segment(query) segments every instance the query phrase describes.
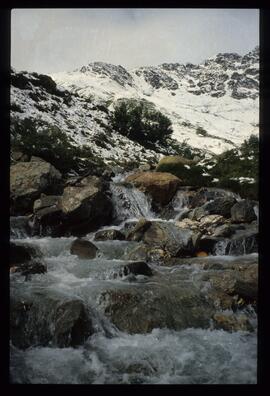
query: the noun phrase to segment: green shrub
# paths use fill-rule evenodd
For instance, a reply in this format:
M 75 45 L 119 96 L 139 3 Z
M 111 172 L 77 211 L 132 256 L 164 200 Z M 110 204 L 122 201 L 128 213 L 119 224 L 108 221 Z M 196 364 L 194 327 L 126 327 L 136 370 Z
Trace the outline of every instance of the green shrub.
M 140 143 L 147 142 L 151 143 L 160 142 L 164 142 L 172 133 L 171 121 L 159 111 L 154 110 L 153 106 L 145 101 L 137 101 L 131 100 L 129 101 L 121 101 L 115 108 L 110 118 L 112 126 L 117 132 L 131 139 Z
M 204 171 L 202 167 L 198 165 L 190 163 L 192 162 L 184 159 L 177 161 L 177 157 L 167 157 L 168 161 L 161 160 L 157 166 L 155 171 L 162 172 L 167 172 L 179 177 L 184 185 L 195 186 L 207 186 L 211 183 L 212 178 L 208 176 L 203 176 Z M 172 159 L 170 162 L 170 158 Z
M 30 156 L 34 155 L 42 158 L 53 165 L 62 172 L 65 173 L 74 170 L 78 172 L 84 171 L 95 163 L 99 166 L 104 166 L 103 160 L 95 158 L 89 146 L 78 147 L 72 144 L 66 133 L 62 131 L 56 126 L 47 125 L 42 122 L 42 128 L 38 125 L 38 121 L 27 118 L 22 121 L 17 121 L 13 120 L 11 138 L 11 145 L 14 150 L 22 151 L 24 153 Z

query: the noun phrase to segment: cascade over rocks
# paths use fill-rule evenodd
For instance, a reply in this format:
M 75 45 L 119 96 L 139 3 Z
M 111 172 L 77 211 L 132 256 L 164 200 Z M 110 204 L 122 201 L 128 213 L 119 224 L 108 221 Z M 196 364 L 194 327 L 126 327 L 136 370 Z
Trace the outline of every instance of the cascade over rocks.
M 165 205 L 169 203 L 175 194 L 177 190 L 181 183 L 179 178 L 169 173 L 163 172 L 138 172 L 128 176 L 124 181 L 131 183 L 142 191 L 150 195 L 154 203 L 160 205 Z
M 56 193 L 61 191 L 61 173 L 52 165 L 42 160 L 38 161 L 37 162 L 34 157 L 30 162 L 18 162 L 10 166 L 10 185 L 11 207 L 11 214 L 20 215 L 31 213 L 33 208 L 34 201 L 39 197 L 41 193 Z

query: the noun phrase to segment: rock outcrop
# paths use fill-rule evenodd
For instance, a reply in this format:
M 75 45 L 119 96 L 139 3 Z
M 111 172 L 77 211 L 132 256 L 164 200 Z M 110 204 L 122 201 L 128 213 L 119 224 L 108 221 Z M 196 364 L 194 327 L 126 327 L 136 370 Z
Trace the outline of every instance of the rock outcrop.
M 42 160 L 38 161 L 34 159 L 29 162 L 18 162 L 11 166 L 10 171 L 10 182 L 11 204 L 11 214 L 20 215 L 31 213 L 33 209 L 33 203 L 39 197 L 41 193 L 51 193 L 58 192 L 61 187 L 61 173 L 52 165 Z
M 105 192 L 106 186 L 101 179 L 94 176 L 89 176 L 80 181 L 80 183 L 74 186 L 69 186 L 64 189 L 63 195 L 61 201 L 61 208 L 66 218 L 65 222 L 68 229 L 73 235 L 81 235 L 88 232 L 97 230 L 99 226 L 108 224 L 112 216 L 112 202 Z

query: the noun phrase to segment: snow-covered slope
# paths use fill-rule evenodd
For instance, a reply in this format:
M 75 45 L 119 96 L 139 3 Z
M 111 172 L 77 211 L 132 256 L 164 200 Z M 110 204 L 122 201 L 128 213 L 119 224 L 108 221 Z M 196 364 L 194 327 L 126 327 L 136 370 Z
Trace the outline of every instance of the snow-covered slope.
M 259 114 L 259 50 L 257 46 L 253 51 L 244 56 L 232 53 L 218 54 L 199 65 L 185 64 L 187 65 L 165 63 L 155 67 L 141 67 L 134 70 L 128 71 L 121 66 L 117 66 L 101 62 L 95 62 L 74 71 L 52 74 L 51 76 L 59 86 L 76 93 L 81 97 L 98 100 L 113 108 L 114 103 L 121 98 L 132 98 L 145 99 L 155 104 L 156 107 L 172 120 L 174 133 L 173 137 L 180 141 L 185 141 L 192 146 L 218 154 L 225 150 L 241 143 L 252 134 L 258 134 Z
M 93 155 L 101 158 L 106 162 L 110 162 L 110 160 L 123 162 L 128 161 L 155 161 L 160 157 L 156 152 L 146 149 L 138 143 L 134 142 L 112 130 L 109 126 L 109 111 L 106 107 L 99 104 L 94 100 L 86 99 L 56 86 L 55 82 L 48 76 L 35 73 L 22 72 L 18 73 L 12 70 L 11 75 L 11 135 L 16 136 L 16 130 L 23 124 L 26 136 L 29 132 L 28 127 L 37 131 L 37 145 L 38 143 L 38 135 L 51 128 L 57 128 L 66 134 L 70 142 L 74 146 L 85 146 L 90 147 Z

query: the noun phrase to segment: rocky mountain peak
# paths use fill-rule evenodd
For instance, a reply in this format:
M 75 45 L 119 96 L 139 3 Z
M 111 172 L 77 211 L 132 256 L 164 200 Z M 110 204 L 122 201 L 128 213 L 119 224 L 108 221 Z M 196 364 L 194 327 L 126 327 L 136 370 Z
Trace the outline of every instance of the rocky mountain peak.
M 133 85 L 133 79 L 131 75 L 129 73 L 123 66 L 119 65 L 114 65 L 109 63 L 98 61 L 90 63 L 86 66 L 84 66 L 79 69 L 75 70 L 75 72 L 79 72 L 87 74 L 88 73 L 92 73 L 98 76 L 103 77 L 108 77 L 116 82 L 121 85 L 124 86 L 128 85 L 131 86 Z

